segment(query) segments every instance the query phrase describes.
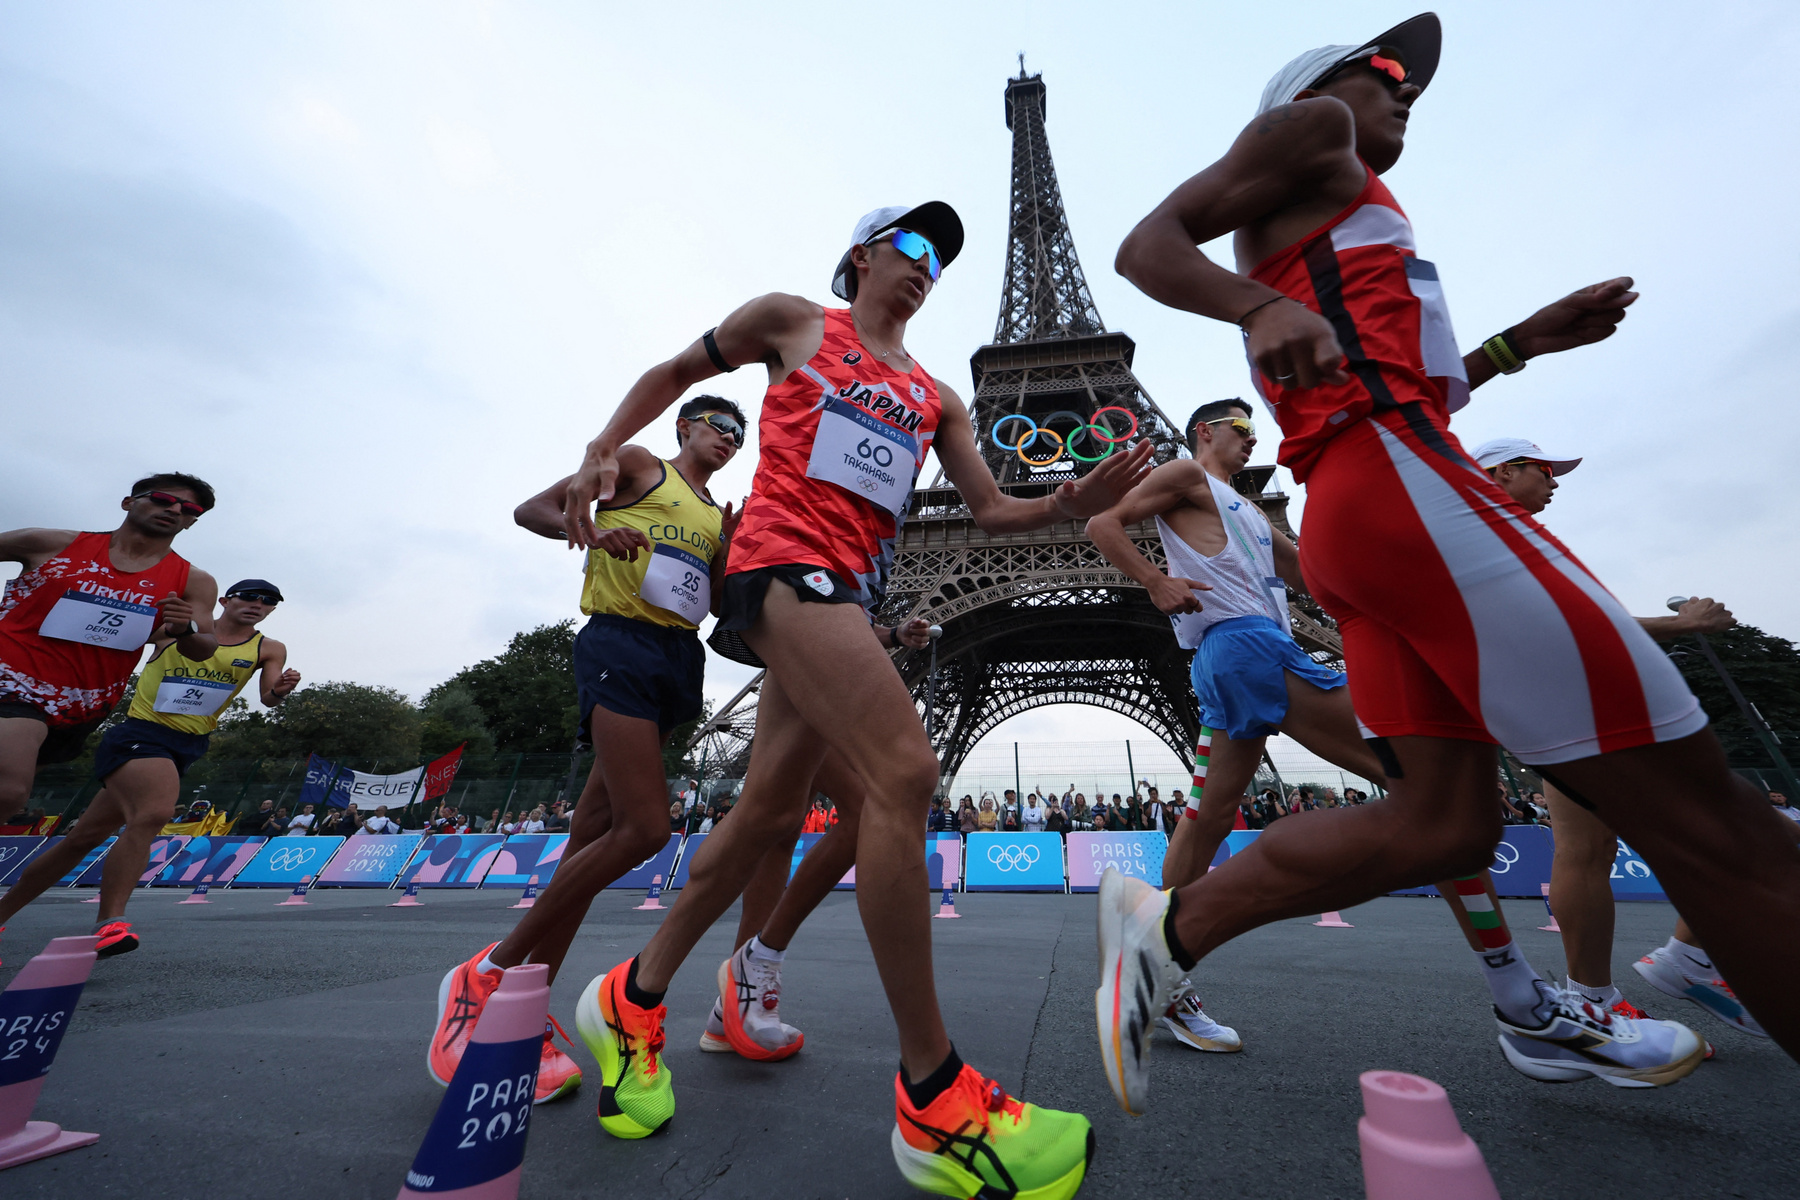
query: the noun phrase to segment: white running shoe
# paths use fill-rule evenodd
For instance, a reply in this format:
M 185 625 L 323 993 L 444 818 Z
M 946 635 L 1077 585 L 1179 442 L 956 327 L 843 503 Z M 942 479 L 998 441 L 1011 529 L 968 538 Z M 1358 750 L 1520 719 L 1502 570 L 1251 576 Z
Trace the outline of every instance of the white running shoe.
M 1242 1041 L 1235 1030 L 1217 1023 L 1203 1011 L 1201 1002 L 1189 979 L 1185 978 L 1178 983 L 1174 999 L 1158 1022 L 1184 1044 L 1199 1051 L 1230 1053 L 1241 1051 Z
M 699 1040 L 699 1049 L 704 1052 L 713 1053 L 735 1053 L 726 1037 L 723 1019 L 723 1008 L 720 1000 L 715 997 L 715 1002 Z
M 1126 877 L 1109 866 L 1099 885 L 1098 939 L 1102 969 L 1100 985 L 1095 994 L 1097 1030 L 1106 1077 L 1121 1107 L 1130 1115 L 1142 1115 L 1148 1082 L 1147 1059 L 1154 1022 L 1167 1007 L 1184 972 L 1171 956 L 1161 930 L 1170 897 L 1140 879 Z
M 1542 1001 L 1533 1014 L 1539 1025 L 1514 1024 L 1496 1010 L 1500 1046 L 1509 1064 L 1533 1079 L 1552 1082 L 1573 1081 L 1593 1075 L 1615 1086 L 1637 1088 L 1670 1085 L 1692 1072 L 1705 1059 L 1706 1043 L 1685 1026 L 1668 1020 L 1634 1020 L 1543 980 L 1536 982 Z
M 1694 1002 L 1716 1017 L 1735 1028 L 1759 1037 L 1767 1038 L 1766 1032 L 1735 997 L 1735 994 L 1723 978 L 1698 976 L 1689 973 L 1678 958 L 1663 947 L 1659 947 L 1633 964 L 1635 969 L 1649 984 L 1668 995 Z
M 780 964 L 759 959 L 750 953 L 750 943 L 746 943 L 719 966 L 717 974 L 722 1027 L 729 1047 L 740 1055 L 757 1061 L 772 1061 L 786 1058 L 799 1051 L 804 1043 L 804 1035 L 796 1029 L 781 1022 L 779 1012 Z

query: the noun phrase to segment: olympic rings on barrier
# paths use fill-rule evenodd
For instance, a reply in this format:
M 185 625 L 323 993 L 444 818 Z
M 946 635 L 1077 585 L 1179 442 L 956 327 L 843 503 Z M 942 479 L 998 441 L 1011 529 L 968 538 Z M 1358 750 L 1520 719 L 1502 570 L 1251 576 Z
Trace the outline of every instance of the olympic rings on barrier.
M 1097 463 L 1109 457 L 1117 445 L 1135 436 L 1139 428 L 1135 414 L 1119 406 L 1107 406 L 1096 411 L 1091 422 L 1073 410 L 1059 410 L 1044 418 L 1042 423 L 1024 414 L 1009 414 L 996 421 L 990 432 L 990 439 L 997 448 L 1014 452 L 1024 462 L 1034 467 L 1048 467 L 1061 460 L 1064 454 L 1083 463 Z M 1112 436 L 1111 427 L 1098 422 L 1097 418 L 1105 412 L 1121 412 L 1131 421 L 1131 429 L 1122 436 Z M 1056 453 L 1042 459 L 1034 459 L 1025 453 L 1026 449 L 1035 445 L 1041 435 L 1054 438 L 1057 444 Z M 1000 426 L 1015 420 L 1025 422 L 1031 429 L 1012 444 L 1005 443 L 999 436 Z M 1105 446 L 1104 452 L 1093 456 L 1085 455 L 1076 449 L 1077 441 L 1090 435 Z M 1065 417 L 1074 421 L 1074 428 L 1065 436 L 1049 428 L 1051 422 Z

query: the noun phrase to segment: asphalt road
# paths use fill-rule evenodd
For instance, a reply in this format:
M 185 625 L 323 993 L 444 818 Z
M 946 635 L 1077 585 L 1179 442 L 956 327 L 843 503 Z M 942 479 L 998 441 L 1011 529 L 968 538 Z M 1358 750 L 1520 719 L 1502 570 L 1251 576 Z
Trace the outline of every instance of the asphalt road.
M 1652 1091 L 1534 1083 L 1503 1064 L 1479 975 L 1439 901 L 1386 898 L 1345 914 L 1355 929 L 1323 929 L 1295 920 L 1254 932 L 1213 956 L 1200 975 L 1209 1011 L 1244 1035 L 1242 1055 L 1200 1055 L 1158 1036 L 1150 1113 L 1134 1120 L 1117 1110 L 1099 1069 L 1091 1016 L 1095 971 L 1092 896 L 959 896 L 960 921 L 934 922 L 938 981 L 949 1024 L 963 1057 L 1027 1100 L 1086 1112 L 1097 1128 L 1097 1151 L 1082 1197 L 1360 1197 L 1357 1074 L 1373 1067 L 1417 1072 L 1444 1084 L 1506 1197 L 1800 1196 L 1800 1072 L 1773 1044 L 1732 1031 L 1692 1006 L 1669 1003 L 1630 972 L 1629 961 L 1668 935 L 1672 912 L 1661 904 L 1620 905 L 1615 972 L 1628 996 L 1658 1014 L 1686 1020 L 1718 1046 L 1718 1057 L 1677 1086 Z M 508 929 L 515 892 L 425 892 L 423 908 L 387 909 L 394 893 L 315 892 L 308 908 L 275 908 L 280 891 L 215 892 L 211 906 L 175 907 L 181 892 L 161 889 L 134 897 L 132 915 L 147 940 L 138 952 L 97 965 L 35 1115 L 103 1135 L 99 1144 L 4 1172 L 0 1193 L 8 1197 L 394 1197 L 441 1096 L 424 1069 L 441 973 Z M 783 975 L 783 1017 L 808 1033 L 806 1050 L 785 1063 L 759 1064 L 696 1049 L 736 912 L 713 929 L 669 992 L 668 1051 L 680 1108 L 665 1132 L 637 1143 L 609 1139 L 593 1121 L 594 1086 L 533 1114 L 523 1196 L 890 1198 L 912 1196 L 890 1161 L 894 1035 L 851 895 L 832 896 L 797 937 Z M 580 987 L 641 944 L 661 914 L 631 912 L 639 893 L 609 892 L 598 901 L 553 992 L 552 1010 L 568 1028 Z M 86 931 L 94 909 L 64 892 L 31 905 L 0 938 L 0 984 L 52 936 Z M 1562 972 L 1558 937 L 1538 932 L 1542 905 L 1514 900 L 1506 907 L 1526 951 L 1543 972 Z

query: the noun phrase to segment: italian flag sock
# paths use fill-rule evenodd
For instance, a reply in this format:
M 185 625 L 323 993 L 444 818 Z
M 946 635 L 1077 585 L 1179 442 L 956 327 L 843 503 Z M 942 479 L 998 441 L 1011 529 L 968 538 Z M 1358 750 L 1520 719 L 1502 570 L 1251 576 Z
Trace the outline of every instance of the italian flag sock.
M 1203 726 L 1195 750 L 1195 763 L 1190 794 L 1184 809 L 1184 818 L 1198 818 L 1209 761 L 1211 743 L 1215 731 L 1209 727 Z
M 1482 943 L 1482 949 L 1477 952 L 1483 973 L 1496 1007 L 1504 1017 L 1522 1024 L 1536 1023 L 1534 1012 L 1543 1000 L 1536 985 L 1540 978 L 1513 943 L 1511 936 L 1487 891 L 1480 873 L 1454 880 L 1456 891 Z

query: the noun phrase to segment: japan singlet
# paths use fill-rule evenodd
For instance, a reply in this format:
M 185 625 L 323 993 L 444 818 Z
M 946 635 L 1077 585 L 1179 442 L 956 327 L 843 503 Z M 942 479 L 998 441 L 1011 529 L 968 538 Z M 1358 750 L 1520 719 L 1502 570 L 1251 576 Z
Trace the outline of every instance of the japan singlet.
M 1302 483 L 1326 441 L 1369 414 L 1417 401 L 1428 405 L 1443 420 L 1468 402 L 1469 387 L 1435 265 L 1417 256 L 1410 222 L 1380 178 L 1364 163 L 1367 179 L 1357 198 L 1327 224 L 1256 265 L 1249 275 L 1322 314 L 1331 324 L 1345 356 L 1349 383 L 1290 391 L 1252 366 L 1253 382 L 1273 412 L 1284 434 L 1278 458 Z
M 1213 590 L 1199 593 L 1203 609 L 1199 612 L 1170 615 L 1179 644 L 1186 649 L 1198 648 L 1207 629 L 1221 622 L 1244 616 L 1269 616 L 1286 629 L 1289 623 L 1286 585 L 1275 572 L 1270 525 L 1259 504 L 1206 473 L 1227 538 L 1227 546 L 1210 558 L 1190 547 L 1159 514 L 1156 520 L 1170 575 L 1211 584 Z
M 912 491 L 941 417 L 941 402 L 934 380 L 916 361 L 910 374 L 890 368 L 861 344 L 848 309 L 824 309 L 825 329 L 821 347 L 809 362 L 766 391 L 758 427 L 760 454 L 751 492 L 732 543 L 729 574 L 783 564 L 807 564 L 828 568 L 857 590 L 864 608 L 872 607 L 883 595 L 898 533 L 910 505 Z
M 219 715 L 255 674 L 264 636 L 259 630 L 243 643 L 218 646 L 214 654 L 205 660 L 192 660 L 181 654 L 172 641 L 154 654 L 142 670 L 127 716 L 153 722 L 187 734 L 208 735 L 217 727 Z
M 160 599 L 186 590 L 191 564 L 172 551 L 143 571 L 121 572 L 113 568 L 109 554 L 112 532 L 80 533 L 61 553 L 10 581 L 0 599 L 0 699 L 24 702 L 44 710 L 52 726 L 79 725 L 105 716 L 119 699 L 157 623 Z
M 628 506 L 595 509 L 595 526 L 601 531 L 614 528 L 637 529 L 652 543 L 650 553 L 640 551 L 633 561 L 620 561 L 598 548 L 588 550 L 581 604 L 583 614 L 607 613 L 657 625 L 692 630 L 709 613 L 711 600 L 710 568 L 721 541 L 721 513 L 708 497 L 694 490 L 671 463 L 662 461 L 662 478 L 640 499 Z

